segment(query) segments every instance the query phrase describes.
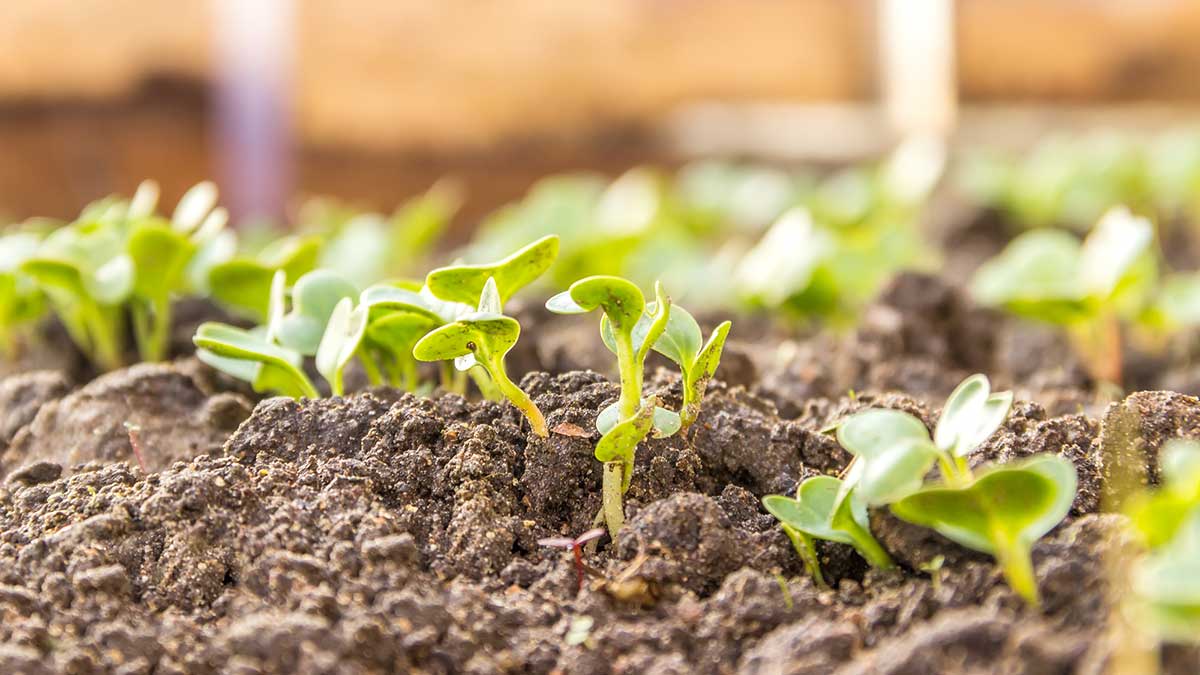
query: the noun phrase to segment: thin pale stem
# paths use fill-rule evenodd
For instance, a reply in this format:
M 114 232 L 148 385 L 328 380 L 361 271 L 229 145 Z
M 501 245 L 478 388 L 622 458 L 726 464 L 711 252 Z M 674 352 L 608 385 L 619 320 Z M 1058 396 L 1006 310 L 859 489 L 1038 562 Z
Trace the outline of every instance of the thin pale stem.
M 895 563 L 887 552 L 869 532 L 855 524 L 849 530 L 854 539 L 856 549 L 871 566 L 881 569 L 890 569 L 894 567 Z
M 1016 542 L 1003 542 L 996 539 L 996 559 L 1010 587 L 1030 605 L 1035 608 L 1040 606 L 1040 601 L 1036 577 L 1032 560 L 1032 554 L 1028 547 L 1023 546 Z
M 121 367 L 124 361 L 121 346 L 121 336 L 122 332 L 120 324 L 121 312 L 120 307 L 105 308 L 93 302 L 85 304 L 86 312 L 84 319 L 88 327 L 93 348 L 93 355 L 97 364 L 104 370 L 114 370 Z
M 611 538 L 615 541 L 618 533 L 623 525 L 624 518 L 623 511 L 623 491 L 622 487 L 624 470 L 624 463 L 620 461 L 605 462 L 603 469 L 602 494 L 602 509 L 607 527 Z
M 820 566 L 814 543 L 811 537 L 788 525 L 782 524 L 783 529 L 803 563 L 807 572 L 811 576 L 818 587 L 825 589 L 829 587 L 823 576 Z
M 379 366 L 374 357 L 367 349 L 359 349 L 358 354 L 359 360 L 362 365 L 370 386 L 379 386 L 383 384 L 383 376 Z
M 529 421 L 535 434 L 542 437 L 547 437 L 548 433 L 544 417 L 541 411 L 528 394 L 508 378 L 502 357 L 489 359 L 489 365 L 488 372 L 491 376 L 491 381 L 498 391 L 516 407 L 523 412 Z
M 614 333 L 616 342 L 619 374 L 621 383 L 621 390 L 618 407 L 620 423 L 632 418 L 636 415 L 640 406 L 642 390 L 643 374 L 641 364 L 637 363 L 631 333 Z

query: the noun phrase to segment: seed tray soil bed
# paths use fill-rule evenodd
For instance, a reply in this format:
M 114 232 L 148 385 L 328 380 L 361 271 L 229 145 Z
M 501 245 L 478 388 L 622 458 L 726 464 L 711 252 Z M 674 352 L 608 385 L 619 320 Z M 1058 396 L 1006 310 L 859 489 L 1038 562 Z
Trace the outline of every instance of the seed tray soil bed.
M 624 531 L 585 556 L 589 572 L 581 590 L 569 552 L 538 546 L 538 538 L 576 535 L 590 528 L 600 504 L 601 465 L 593 458 L 595 415 L 617 397 L 617 386 L 598 373 L 574 369 L 600 360 L 579 347 L 570 321 L 512 360 L 534 370 L 522 380 L 556 432 L 541 440 L 512 406 L 446 395 L 422 398 L 385 388 L 316 401 L 260 400 L 189 358 L 117 371 L 76 387 L 77 372 L 27 371 L 0 379 L 0 612 L 0 673 L 839 673 L 1101 673 L 1117 650 L 1107 569 L 1124 536 L 1117 517 L 1098 513 L 1107 469 L 1100 449 L 1114 427 L 1141 437 L 1130 450 L 1154 473 L 1157 452 L 1166 438 L 1200 435 L 1200 400 L 1178 393 L 1146 391 L 1105 407 L 1061 343 L 971 307 L 937 279 L 909 275 L 897 281 L 854 334 L 788 338 L 738 325 L 698 422 L 682 437 L 648 441 L 638 451 Z M 850 458 L 821 428 L 871 405 L 903 409 L 932 424 L 950 387 L 976 370 L 1019 393 L 1011 416 L 972 461 L 984 463 L 1051 451 L 1074 461 L 1081 485 L 1070 516 L 1034 550 L 1044 607 L 1033 611 L 1008 589 L 993 561 L 877 510 L 871 528 L 901 566 L 890 573 L 867 569 L 847 546 L 822 544 L 820 552 L 832 590 L 816 588 L 760 497 L 790 491 L 806 476 L 840 471 Z M 1131 355 L 1136 386 L 1190 385 L 1188 362 L 1143 362 Z M 1167 673 L 1200 672 L 1200 651 L 1171 646 L 1162 655 Z M 678 375 L 662 368 L 646 384 L 672 407 L 680 403 Z M 134 453 L 126 421 L 135 426 L 140 452 Z

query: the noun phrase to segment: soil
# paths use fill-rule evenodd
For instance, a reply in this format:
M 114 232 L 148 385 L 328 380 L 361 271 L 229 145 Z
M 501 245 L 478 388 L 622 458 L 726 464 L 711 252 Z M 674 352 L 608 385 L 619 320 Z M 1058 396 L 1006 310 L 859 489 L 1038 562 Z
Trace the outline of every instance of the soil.
M 253 398 L 190 358 L 116 371 L 78 386 L 79 370 L 25 370 L 0 381 L 0 673 L 745 673 L 752 674 L 1103 673 L 1123 646 L 1107 570 L 1126 543 L 1120 517 L 1101 513 L 1119 474 L 1155 482 L 1158 449 L 1173 436 L 1200 436 L 1200 398 L 1155 389 L 1161 368 L 1138 371 L 1150 390 L 1114 401 L 1100 393 L 1057 339 L 971 306 L 954 288 L 930 276 L 900 276 L 853 334 L 807 335 L 771 328 L 735 333 L 698 421 L 686 434 L 641 445 L 621 534 L 586 553 L 587 581 L 580 590 L 570 553 L 538 546 L 539 537 L 576 535 L 591 527 L 599 506 L 600 466 L 593 457 L 595 415 L 617 397 L 617 386 L 599 370 L 608 366 L 593 325 L 543 322 L 510 359 L 556 433 L 538 439 L 512 406 L 445 395 L 423 398 L 384 388 L 315 401 Z M 759 498 L 792 490 L 805 476 L 842 471 L 849 457 L 821 428 L 855 411 L 876 405 L 909 411 L 933 425 L 942 399 L 962 377 L 980 370 L 1019 394 L 1014 412 L 973 461 L 1004 461 L 1038 452 L 1060 453 L 1076 464 L 1081 485 L 1070 516 L 1034 549 L 1043 607 L 1031 610 L 1006 587 L 993 561 L 877 510 L 871 526 L 901 566 L 889 573 L 870 569 L 843 545 L 820 546 L 829 589 L 815 586 Z M 1168 673 L 1200 672 L 1200 649 L 1171 646 L 1160 655 Z M 654 368 L 646 386 L 677 407 L 681 391 L 674 370 Z

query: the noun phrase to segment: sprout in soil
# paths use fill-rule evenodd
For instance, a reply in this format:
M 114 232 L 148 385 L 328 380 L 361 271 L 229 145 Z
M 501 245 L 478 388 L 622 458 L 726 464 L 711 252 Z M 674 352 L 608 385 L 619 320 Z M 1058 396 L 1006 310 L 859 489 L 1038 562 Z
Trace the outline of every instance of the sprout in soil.
M 1109 210 L 1081 243 L 1073 234 L 1060 230 L 1046 229 L 1027 232 L 1010 242 L 1003 252 L 982 266 L 972 280 L 972 294 L 983 304 L 1002 307 L 1016 315 L 1065 327 L 1093 376 L 1099 381 L 1119 384 L 1121 380 L 1121 320 L 1133 318 L 1143 312 L 1157 278 L 1157 263 L 1152 250 L 1154 231 L 1149 221 L 1132 215 L 1126 208 L 1119 207 Z
M 204 275 L 222 241 L 228 240 L 221 234 L 229 216 L 224 209 L 216 208 L 216 188 L 210 183 L 199 183 L 183 196 L 170 221 L 154 214 L 158 198 L 158 185 L 146 180 L 130 202 L 112 198 L 90 205 L 74 223 L 54 230 L 41 243 L 37 251 L 22 263 L 19 269 L 42 289 L 75 343 L 102 369 L 112 369 L 124 364 L 126 311 L 130 314 L 140 359 L 153 362 L 165 358 L 171 323 L 171 301 L 176 294 L 195 289 L 191 279 Z
M 20 271 L 20 265 L 37 251 L 41 238 L 38 233 L 31 231 L 18 231 L 0 237 L 0 357 L 9 358 L 14 356 L 24 335 L 45 312 L 45 299 L 33 280 Z
M 604 464 L 602 506 L 596 522 L 606 522 L 611 536 L 615 538 L 624 521 L 622 499 L 631 482 L 636 446 L 654 430 L 659 436 L 668 436 L 679 430 L 680 415 L 657 406 L 657 397 L 642 398 L 645 357 L 665 330 L 671 311 L 670 300 L 663 295 L 661 285 L 656 285 L 656 302 L 647 305 L 641 290 L 634 283 L 618 277 L 594 276 L 576 281 L 568 290 L 549 299 L 545 305 L 550 311 L 565 314 L 585 313 L 597 309 L 602 310 L 601 332 L 604 342 L 617 357 L 621 388 L 618 401 L 598 415 L 596 425 L 603 436 L 596 446 L 595 457 Z
M 764 498 L 763 503 L 768 512 L 778 519 L 810 574 L 819 585 L 825 585 L 816 554 L 813 539 L 821 539 L 851 545 L 873 566 L 884 569 L 895 566 L 891 558 L 870 532 L 869 521 L 866 504 L 855 496 L 852 487 L 847 488 L 840 479 L 830 476 L 815 476 L 807 479 L 798 486 L 795 499 L 781 495 L 771 495 Z
M 1023 461 L 985 469 L 967 483 L 926 486 L 890 505 L 892 512 L 901 519 L 930 528 L 963 546 L 994 556 L 1013 590 L 1035 607 L 1039 602 L 1037 584 L 1032 563 L 1032 546 L 1065 518 L 1074 499 L 1077 481 L 1074 464 L 1057 455 L 1036 455 Z
M 690 313 L 678 305 L 673 305 L 664 331 L 652 348 L 680 366 L 682 377 L 683 398 L 680 413 L 681 428 L 686 429 L 696 420 L 709 381 L 718 367 L 725 342 L 731 326 L 731 321 L 725 321 L 716 327 L 706 343 L 704 342 L 700 327 Z M 604 336 L 607 343 L 611 331 Z
M 549 235 L 532 242 L 499 261 L 483 264 L 461 264 L 435 269 L 425 277 L 425 290 L 428 295 L 452 307 L 466 307 L 468 312 L 478 305 L 478 311 L 502 314 L 505 303 L 518 291 L 536 280 L 546 272 L 554 262 L 559 252 L 559 239 L 557 235 Z M 513 387 L 507 392 L 501 391 L 501 385 L 489 379 L 490 372 L 485 364 L 477 363 L 473 355 L 468 353 L 454 360 L 454 366 L 461 372 L 469 373 L 485 397 L 494 400 L 506 397 L 513 401 Z M 489 294 L 489 303 L 486 308 L 479 304 L 484 296 L 486 285 L 490 282 L 496 292 Z
M 524 390 L 510 380 L 506 372 L 504 357 L 516 343 L 520 334 L 520 326 L 516 319 L 500 314 L 500 297 L 495 279 L 489 276 L 483 285 L 476 312 L 461 317 L 457 320 L 434 330 L 420 339 L 413 348 L 413 355 L 420 361 L 454 361 L 463 370 L 476 366 L 481 367 L 501 394 L 526 415 L 535 434 L 544 437 L 548 436 L 544 418 L 540 410 Z
M 948 398 L 932 439 L 921 420 L 896 410 L 872 409 L 855 414 L 836 427 L 839 443 L 856 457 L 846 472 L 846 482 L 868 505 L 889 505 L 894 514 L 907 521 L 929 527 L 961 545 L 995 556 L 1014 591 L 1036 606 L 1038 599 L 1031 558 L 1032 545 L 1066 516 L 1074 498 L 1077 478 L 1073 464 L 1057 456 L 1041 455 L 1013 464 L 988 468 L 975 476 L 966 460 L 1003 422 L 1012 404 L 1011 392 L 992 393 L 987 378 L 976 374 L 963 381 Z M 926 483 L 925 476 L 936 462 L 942 481 Z
M 301 277 L 292 291 L 292 306 L 289 312 L 286 306 L 286 271 L 275 271 L 269 295 L 268 319 L 266 325 L 249 330 L 214 322 L 202 323 L 193 339 L 200 359 L 216 369 L 249 382 L 258 393 L 270 391 L 295 398 L 316 398 L 320 395 L 303 370 L 304 356 L 316 356 L 318 371 L 328 380 L 335 395 L 342 393 L 342 370 L 353 355 L 365 326 L 366 311 L 348 306 L 357 293 L 353 285 L 331 272 L 319 269 Z
M 573 553 L 579 591 L 583 589 L 586 569 L 582 554 L 582 549 L 585 544 L 602 536 L 606 531 L 601 528 L 593 528 L 574 538 L 554 537 L 539 539 L 537 543 L 541 546 L 565 549 Z

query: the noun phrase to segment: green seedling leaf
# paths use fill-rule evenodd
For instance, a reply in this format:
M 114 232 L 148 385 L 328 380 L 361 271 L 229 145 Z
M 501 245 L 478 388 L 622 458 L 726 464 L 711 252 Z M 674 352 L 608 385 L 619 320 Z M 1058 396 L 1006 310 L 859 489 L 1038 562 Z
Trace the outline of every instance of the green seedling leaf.
M 959 487 L 927 487 L 891 504 L 892 513 L 903 520 L 930 528 L 961 545 L 996 557 L 1013 589 L 1032 604 L 1037 604 L 1037 589 L 1030 557 L 1033 544 L 1065 518 L 1069 511 L 1075 495 L 1077 479 L 1073 464 L 1059 456 L 1039 455 L 1022 462 L 992 468 L 969 483 Z
M 1081 245 L 1074 235 L 1066 231 L 1040 229 L 1025 233 L 1012 240 L 1000 255 L 981 266 L 972 281 L 971 292 L 981 304 L 1003 307 L 1020 316 L 1060 324 L 1072 323 L 1086 318 L 1092 310 L 1088 303 L 1085 290 L 1080 283 Z
M 645 308 L 645 299 L 641 291 L 635 284 L 622 278 L 610 276 L 593 276 L 578 281 L 571 285 L 569 290 L 554 296 L 547 301 L 546 306 L 552 312 L 568 314 L 589 312 L 599 308 L 613 325 L 615 330 L 621 332 L 631 332 L 643 315 Z
M 133 293 L 144 298 L 167 298 L 173 292 L 182 289 L 184 282 L 184 273 L 189 262 L 196 251 L 196 245 L 184 235 L 168 226 L 155 221 L 148 221 L 134 227 L 128 240 L 128 254 L 134 274 Z
M 872 565 L 887 569 L 894 565 L 891 559 L 870 533 L 869 520 L 865 504 L 843 490 L 843 483 L 840 479 L 829 476 L 816 476 L 805 480 L 799 487 L 795 499 L 780 495 L 767 496 L 763 500 L 764 507 L 782 523 L 812 537 L 850 545 L 856 548 Z
M 214 322 L 208 322 L 199 327 L 193 339 L 196 346 L 221 359 L 209 359 L 201 354 L 202 360 L 234 376 L 242 377 L 250 372 L 249 367 L 239 363 L 230 369 L 228 360 L 256 363 L 253 378 L 248 380 L 257 392 L 273 391 L 295 398 L 318 398 L 318 393 L 300 368 L 302 359 L 300 354 L 274 344 L 269 336 Z
M 334 396 L 343 394 L 343 370 L 358 350 L 366 330 L 369 308 L 360 306 L 355 308 L 351 297 L 343 297 L 335 306 L 329 318 L 315 354 L 316 369 L 331 385 Z
M 681 413 L 681 424 L 685 427 L 694 422 L 699 413 L 700 407 L 708 382 L 716 371 L 731 324 L 728 320 L 716 327 L 706 344 L 702 342 L 703 337 L 698 324 L 689 312 L 675 304 L 670 311 L 670 315 L 663 333 L 654 344 L 653 348 L 680 366 L 683 377 L 683 405 Z M 605 342 L 609 343 L 610 335 L 605 334 Z
M 653 438 L 660 438 L 668 437 L 678 432 L 681 427 L 680 414 L 660 406 L 655 408 L 653 416 Z M 602 410 L 596 420 L 596 428 L 601 434 L 605 434 L 619 422 L 619 403 L 615 402 Z
M 477 311 L 434 330 L 420 339 L 413 348 L 413 356 L 422 361 L 437 361 L 454 360 L 470 355 L 473 364 L 483 367 L 500 393 L 525 414 L 536 434 L 544 437 L 548 435 L 543 415 L 531 398 L 507 377 L 504 358 L 519 338 L 520 326 L 514 318 L 486 311 Z M 496 282 L 491 278 L 485 283 L 478 305 L 484 308 L 493 307 L 496 302 Z
M 335 273 L 327 270 L 315 270 L 304 275 L 297 280 L 292 290 L 292 309 L 282 318 L 277 338 L 281 345 L 305 355 L 316 355 L 334 310 L 342 300 L 349 300 L 353 310 L 353 301 L 360 293 L 352 283 Z
M 947 400 L 936 428 L 934 439 L 937 448 L 956 457 L 966 457 L 990 437 L 1006 418 L 1013 401 L 1012 392 L 991 393 L 988 378 L 981 374 L 975 374 L 960 383 Z
M 259 321 L 265 321 L 271 283 L 276 271 L 283 270 L 288 284 L 293 284 L 303 275 L 313 269 L 320 250 L 320 239 L 313 237 L 286 237 L 271 243 L 256 259 L 236 259 L 214 265 L 210 271 L 208 284 L 213 298 L 230 309 L 244 313 Z
M 543 274 L 552 265 L 558 254 L 560 238 L 551 234 L 536 241 L 495 263 L 476 265 L 460 265 L 440 268 L 430 272 L 426 279 L 426 285 L 435 296 L 448 301 L 474 304 L 479 298 L 488 280 L 494 278 L 500 303 L 506 303 L 517 291 L 531 283 Z
M 1084 240 L 1080 254 L 1080 271 L 1082 286 L 1088 294 L 1100 298 L 1111 298 L 1131 271 L 1138 260 L 1148 249 L 1154 237 L 1153 227 L 1148 220 L 1133 215 L 1128 208 L 1121 206 L 1110 209 L 1101 219 Z
M 652 396 L 645 399 L 634 417 L 615 425 L 602 436 L 595 449 L 595 458 L 604 463 L 618 461 L 631 464 L 638 444 L 650 434 L 653 428 L 654 412 L 657 407 L 657 397 Z
M 937 459 L 938 454 L 923 423 L 912 415 L 899 411 L 884 409 L 871 409 L 852 415 L 837 427 L 837 438 L 840 445 L 856 457 L 854 470 L 847 476 L 847 483 L 853 485 L 864 500 L 871 505 L 891 503 L 919 489 L 926 475 Z

